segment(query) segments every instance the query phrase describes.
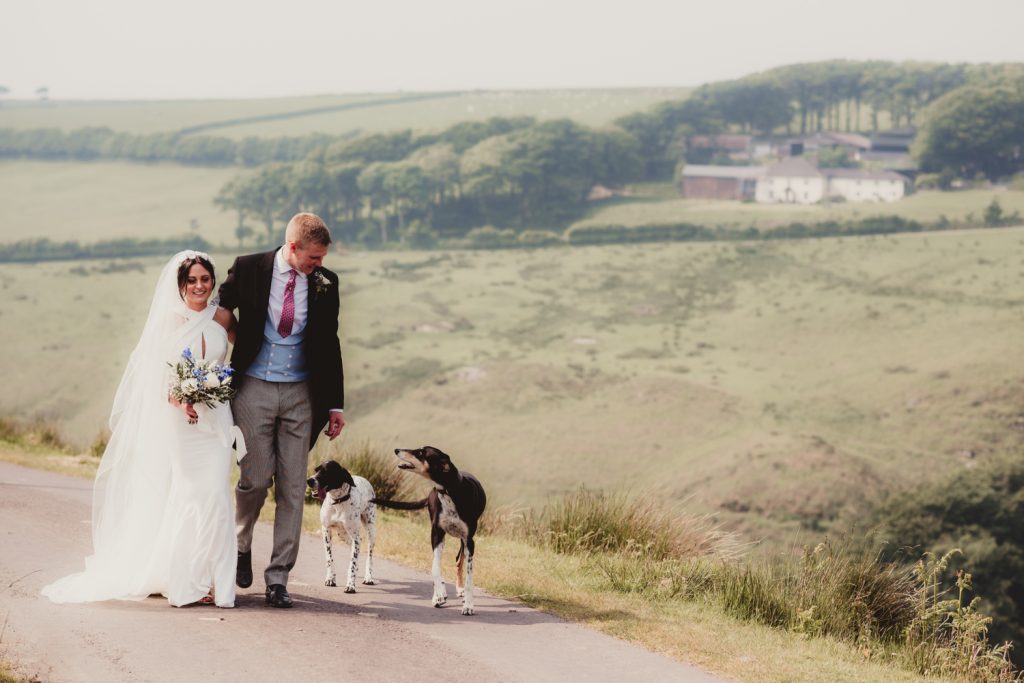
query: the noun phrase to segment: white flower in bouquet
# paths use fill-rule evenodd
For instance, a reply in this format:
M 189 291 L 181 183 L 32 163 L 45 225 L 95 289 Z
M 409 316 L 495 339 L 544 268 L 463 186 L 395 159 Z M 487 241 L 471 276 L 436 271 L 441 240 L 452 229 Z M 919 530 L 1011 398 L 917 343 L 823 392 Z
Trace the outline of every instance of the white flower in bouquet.
M 190 393 L 198 391 L 199 386 L 197 380 L 193 378 L 190 378 L 181 383 L 181 388 L 183 392 Z
M 221 382 L 216 373 L 210 371 L 205 377 L 204 382 L 207 387 L 214 388 L 220 386 Z

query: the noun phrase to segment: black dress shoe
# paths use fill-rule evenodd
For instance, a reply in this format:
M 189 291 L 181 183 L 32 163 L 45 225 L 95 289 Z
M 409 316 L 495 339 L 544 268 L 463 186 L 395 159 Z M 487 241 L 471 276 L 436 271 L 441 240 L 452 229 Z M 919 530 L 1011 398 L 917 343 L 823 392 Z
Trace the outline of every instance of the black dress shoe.
M 280 608 L 289 608 L 293 606 L 293 602 L 285 586 L 278 584 L 274 584 L 267 587 L 266 592 L 266 601 L 269 606 Z
M 248 588 L 253 583 L 253 576 L 251 560 L 251 551 L 247 552 L 239 552 L 237 556 L 236 581 L 236 585 L 241 588 Z

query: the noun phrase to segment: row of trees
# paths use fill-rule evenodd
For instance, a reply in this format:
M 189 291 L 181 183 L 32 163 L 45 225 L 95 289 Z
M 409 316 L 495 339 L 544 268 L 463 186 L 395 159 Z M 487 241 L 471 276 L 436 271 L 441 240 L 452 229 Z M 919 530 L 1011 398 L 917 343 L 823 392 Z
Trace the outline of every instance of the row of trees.
M 567 120 L 540 122 L 529 119 L 497 119 L 456 126 L 439 135 L 415 138 L 408 132 L 371 136 L 353 144 L 336 144 L 315 151 L 299 163 L 265 165 L 255 173 L 237 177 L 222 189 L 215 201 L 221 208 L 236 212 L 239 236 L 246 234 L 250 218 L 262 225 L 267 241 L 275 243 L 282 221 L 298 210 L 313 210 L 342 231 L 344 239 L 384 243 L 399 240 L 415 243 L 462 235 L 476 225 L 526 226 L 563 224 L 579 215 L 587 195 L 595 184 L 618 185 L 641 177 L 642 164 L 636 139 L 621 130 L 594 130 Z
M 168 254 L 187 249 L 210 250 L 212 246 L 208 241 L 197 235 L 184 235 L 163 239 L 146 239 L 124 238 L 100 241 L 90 244 L 83 244 L 76 241 L 68 241 L 58 242 L 45 238 L 25 240 L 7 244 L 0 244 L 0 262 L 29 262 L 71 260 L 94 258 L 118 258 Z
M 662 103 L 648 112 L 632 114 L 619 119 L 616 123 L 639 140 L 645 160 L 645 176 L 650 179 L 669 179 L 681 155 L 690 163 L 706 163 L 715 151 L 713 147 L 686 145 L 696 135 L 712 135 L 733 131 L 767 134 L 783 131 L 788 134 L 828 130 L 879 130 L 884 115 L 890 127 L 919 124 L 922 112 L 945 95 L 966 88 L 1011 88 L 1024 81 L 1024 67 L 1017 65 L 986 65 L 899 63 L 874 61 L 832 61 L 782 67 L 741 79 L 701 86 L 687 100 Z
M 256 166 L 267 163 L 302 159 L 313 150 L 320 148 L 342 138 L 316 134 L 298 137 L 263 138 L 249 137 L 239 140 L 216 136 L 183 136 L 176 133 L 162 133 L 140 134 L 117 132 L 105 127 L 88 127 L 67 131 L 55 128 L 35 129 L 0 128 L 0 157 L 83 161 L 106 160 L 123 160 L 149 163 L 167 161 L 188 165 L 211 166 L 241 165 Z

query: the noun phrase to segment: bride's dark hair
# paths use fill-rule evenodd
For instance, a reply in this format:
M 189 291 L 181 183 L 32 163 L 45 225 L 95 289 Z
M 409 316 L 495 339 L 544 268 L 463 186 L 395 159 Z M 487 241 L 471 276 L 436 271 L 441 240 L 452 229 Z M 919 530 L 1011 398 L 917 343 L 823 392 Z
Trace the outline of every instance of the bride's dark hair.
M 216 286 L 216 276 L 214 266 L 211 260 L 203 255 L 196 254 L 196 255 L 188 257 L 181 261 L 177 273 L 177 281 L 179 292 L 184 288 L 188 280 L 188 275 L 192 266 L 198 264 L 203 266 L 210 274 L 212 281 L 211 287 Z

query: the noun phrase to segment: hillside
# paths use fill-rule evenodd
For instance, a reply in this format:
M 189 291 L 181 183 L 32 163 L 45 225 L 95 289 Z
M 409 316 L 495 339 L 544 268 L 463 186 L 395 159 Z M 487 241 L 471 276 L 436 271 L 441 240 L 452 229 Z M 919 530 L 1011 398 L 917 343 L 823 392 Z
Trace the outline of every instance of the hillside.
M 1024 228 L 748 245 L 682 245 L 557 249 L 528 252 L 396 253 L 343 252 L 328 259 L 343 281 L 341 331 L 348 381 L 348 441 L 369 440 L 386 446 L 439 444 L 490 482 L 497 502 L 535 504 L 581 485 L 606 490 L 648 490 L 720 514 L 756 535 L 823 526 L 895 490 L 1020 447 L 1022 433 L 1014 428 L 1020 376 L 1008 362 L 1022 343 L 1019 285 L 1024 272 L 1018 257 Z M 121 369 L 143 319 L 158 262 L 147 259 L 136 271 L 106 272 L 104 262 L 0 267 L 7 302 L 1 308 L 6 349 L 38 349 L 4 365 L 5 378 L 20 391 L 0 398 L 0 414 L 54 416 L 79 442 L 89 441 L 101 427 Z M 232 256 L 216 255 L 222 273 Z
M 581 89 L 513 91 L 477 91 L 446 93 L 379 93 L 243 100 L 7 102 L 0 109 L 0 128 L 56 128 L 67 130 L 91 126 L 108 127 L 118 132 L 141 133 L 168 132 L 201 127 L 208 133 L 235 138 L 289 136 L 318 132 L 334 135 L 358 131 L 377 132 L 408 128 L 424 131 L 441 129 L 463 121 L 482 120 L 496 116 L 532 116 L 543 119 L 568 117 L 589 125 L 605 125 L 622 115 L 648 108 L 652 104 L 685 96 L 688 88 L 639 88 L 635 89 Z M 234 120 L 240 122 L 234 126 L 208 126 Z M 263 119 L 245 124 L 244 119 Z

